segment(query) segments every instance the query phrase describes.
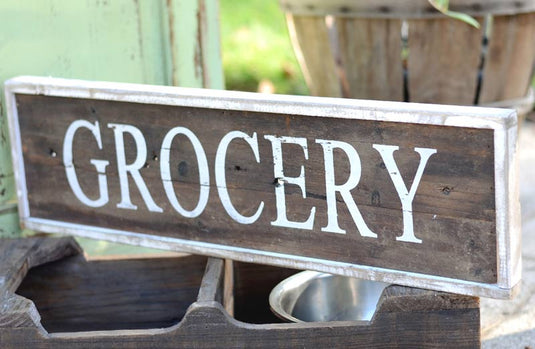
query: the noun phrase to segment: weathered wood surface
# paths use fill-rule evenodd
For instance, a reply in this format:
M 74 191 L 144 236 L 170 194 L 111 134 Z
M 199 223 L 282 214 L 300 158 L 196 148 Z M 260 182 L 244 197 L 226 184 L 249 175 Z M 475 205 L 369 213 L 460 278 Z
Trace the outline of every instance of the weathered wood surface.
M 229 259 L 225 259 L 224 271 L 223 290 L 223 302 L 225 309 L 229 314 L 229 315 L 234 316 L 234 261 Z
M 49 332 L 101 331 L 106 330 L 159 328 L 171 326 L 182 319 L 187 309 L 197 298 L 205 268 L 207 258 L 201 256 L 113 259 L 87 261 L 80 255 L 35 268 L 30 271 L 17 290 L 17 294 L 33 301 L 38 309 L 43 327 Z
M 299 62 L 308 85 L 313 95 L 332 97 L 341 97 L 343 88 L 339 80 L 339 72 L 335 61 L 330 42 L 330 34 L 324 17 L 302 16 L 296 16 L 288 15 L 287 20 L 290 36 L 294 46 L 299 48 L 296 55 Z M 314 41 L 309 39 L 314 37 Z
M 0 285 L 0 297 L 7 292 L 14 292 L 20 284 L 29 269 L 39 265 L 55 261 L 68 256 L 80 254 L 82 250 L 72 238 L 51 239 L 47 237 L 23 239 L 0 239 L 0 274 L 2 277 Z
M 400 38 L 401 28 L 401 20 L 379 19 L 350 19 L 341 18 L 333 20 L 336 33 L 331 39 L 331 43 L 337 41 L 335 54 L 341 81 L 345 81 L 348 88 L 343 90 L 343 97 L 351 97 L 358 96 L 358 98 L 398 101 L 403 101 L 403 73 L 401 57 L 401 42 Z
M 373 18 L 387 18 L 404 19 L 427 18 L 438 18 L 444 16 L 426 1 L 416 0 L 362 0 L 349 2 L 346 0 L 333 0 L 329 1 L 317 0 L 279 0 L 281 7 L 287 12 L 302 15 L 330 15 Z M 508 15 L 535 11 L 535 1 L 531 0 L 449 0 L 450 10 L 469 14 L 475 16 L 485 15 L 489 13 L 494 14 Z
M 478 71 L 482 41 L 482 31 L 467 25 L 461 25 L 454 19 L 438 19 L 436 20 L 412 20 L 408 22 L 409 27 L 408 46 L 409 51 L 408 68 L 408 82 L 409 98 L 410 102 L 471 105 L 475 103 L 477 89 Z
M 24 143 L 24 157 L 30 209 L 33 217 L 224 245 L 232 241 L 233 246 L 404 270 L 488 283 L 496 282 L 496 255 L 493 132 L 489 130 L 368 121 L 339 120 L 271 114 L 111 102 L 106 101 L 18 95 L 19 117 Z M 221 206 L 213 179 L 208 203 L 203 214 L 194 219 L 182 217 L 172 207 L 162 187 L 158 157 L 165 132 L 178 125 L 189 128 L 198 136 L 206 151 L 209 167 L 213 164 L 219 140 L 228 132 L 237 129 L 249 135 L 258 132 L 260 163 L 256 163 L 247 143 L 236 141 L 227 155 L 227 185 L 234 206 L 246 215 L 254 214 L 261 201 L 266 205 L 257 223 L 247 225 L 239 224 L 227 215 Z M 338 201 L 338 221 L 347 234 L 335 234 L 319 230 L 327 224 L 327 215 L 322 147 L 313 142 L 318 138 L 341 140 L 357 146 L 362 163 L 361 185 L 357 187 L 354 197 L 370 229 L 378 234 L 378 239 L 361 237 L 343 201 Z M 121 197 L 115 157 L 113 130 L 103 125 L 114 122 L 134 125 L 145 133 L 148 157 L 146 166 L 140 171 L 156 204 L 163 209 L 163 213 L 149 212 L 133 181 L 130 189 L 132 201 L 139 209 L 127 210 L 117 207 Z M 89 160 L 96 158 L 111 162 L 107 170 L 110 203 L 101 208 L 90 208 L 79 202 L 68 185 L 62 160 L 62 145 L 66 129 L 74 121 L 81 118 L 101 124 L 103 150 L 99 150 L 90 132 L 79 131 L 74 147 L 77 175 L 84 188 L 97 188 L 95 171 Z M 404 177 L 413 178 L 420 156 L 412 149 L 416 146 L 437 148 L 438 152 L 428 163 L 413 206 L 415 233 L 424 243 L 417 244 L 395 241 L 403 233 L 403 219 L 399 199 L 378 152 L 371 147 L 374 142 L 400 145 L 396 157 Z M 297 145 L 283 147 L 285 173 L 290 176 L 298 175 L 302 164 L 306 168 L 306 199 L 297 186 L 286 185 L 287 213 L 291 220 L 301 222 L 311 215 L 312 206 L 317 208 L 313 233 L 269 224 L 277 217 L 271 143 L 262 137 L 266 134 L 308 137 L 308 162 Z M 199 197 L 199 179 L 197 159 L 190 143 L 181 137 L 172 144 L 171 170 L 176 194 L 183 206 L 193 210 Z M 340 178 L 351 171 L 342 153 L 336 161 Z M 136 147 L 131 138 L 125 137 L 126 159 L 135 159 Z M 165 119 L 160 115 L 173 115 Z
M 29 269 L 36 266 L 54 261 L 72 255 L 79 255 L 82 250 L 72 238 L 52 239 L 43 237 L 20 240 L 21 239 L 0 239 L 0 328 L 14 328 L 30 326 L 40 326 L 40 315 L 32 302 L 22 297 L 13 294 L 22 281 Z
M 492 22 L 492 30 L 489 40 L 488 50 L 486 54 L 480 98 L 480 103 L 511 100 L 525 97 L 530 84 L 535 57 L 535 13 L 530 13 L 513 16 L 494 16 Z
M 452 9 L 474 15 L 481 25 L 481 29 L 476 29 L 460 21 L 447 18 L 434 9 L 425 1 L 356 1 L 348 5 L 335 1 L 329 2 L 313 0 L 282 0 L 281 5 L 287 12 L 288 26 L 294 47 L 311 93 L 318 96 L 337 96 L 353 98 L 463 105 L 480 105 L 516 109 L 521 119 L 533 108 L 533 95 L 528 89 L 533 76 L 535 19 L 535 1 L 526 2 L 510 1 L 465 1 L 451 2 Z M 328 35 L 314 35 L 316 28 L 321 27 L 325 32 L 325 25 Z M 300 23 L 299 28 L 293 23 Z
M 291 324 L 253 324 L 237 321 L 228 315 L 220 303 L 209 297 L 218 295 L 213 286 L 222 284 L 223 272 L 222 261 L 211 260 L 201 283 L 199 276 L 199 257 L 166 258 L 105 261 L 96 267 L 95 261 L 88 262 L 76 256 L 32 269 L 17 292 L 39 287 L 31 296 L 38 306 L 39 314 L 31 301 L 11 293 L 11 298 L 3 298 L 0 307 L 3 319 L 21 319 L 30 317 L 31 321 L 0 322 L 0 345 L 3 349 L 27 347 L 36 348 L 142 348 L 147 347 L 170 348 L 182 347 L 203 348 L 274 348 L 290 348 L 299 347 L 322 348 L 334 346 L 348 348 L 403 348 L 410 347 L 433 348 L 473 348 L 480 346 L 479 317 L 479 304 L 477 298 L 396 286 L 387 288 L 379 302 L 379 310 L 369 325 L 358 322 L 338 322 Z M 258 266 L 256 273 L 265 275 L 261 285 L 257 284 L 253 264 L 243 264 L 235 269 L 242 270 L 239 289 L 254 289 L 276 283 L 290 270 L 280 272 L 274 267 Z M 64 314 L 63 320 L 51 334 L 40 326 L 39 316 L 47 312 L 54 316 Z M 177 307 L 173 302 L 193 293 L 193 284 L 200 285 L 198 300 L 190 306 L 181 321 L 180 314 L 183 304 Z M 106 328 L 123 328 L 128 317 L 127 327 L 130 328 L 137 318 L 142 329 L 86 332 L 94 327 L 93 320 Z M 84 303 L 83 287 L 90 287 L 95 291 L 91 300 L 98 310 L 85 306 L 73 307 L 73 300 Z M 176 315 L 170 323 L 148 321 L 150 317 L 157 317 L 163 313 Z M 114 307 L 99 308 L 98 304 L 107 303 L 115 299 Z M 78 332 L 66 332 L 78 321 Z M 32 254 L 22 242 L 18 249 Z M 13 299 L 26 306 L 10 306 Z M 182 268 L 167 268 L 178 261 Z M 238 292 L 236 296 L 247 297 L 247 292 Z M 168 308 L 154 312 L 157 306 Z M 139 298 L 127 296 L 137 293 Z M 92 321 L 83 320 L 87 315 Z M 150 325 L 159 327 L 149 329 Z M 249 300 L 240 300 L 246 304 Z
M 0 329 L 2 347 L 7 349 L 24 347 L 41 348 L 98 348 L 103 347 L 126 348 L 152 347 L 165 348 L 188 347 L 195 348 L 293 348 L 297 347 L 318 348 L 332 347 L 357 348 L 405 348 L 409 347 L 428 348 L 476 348 L 480 346 L 479 329 L 479 311 L 476 300 L 467 300 L 455 298 L 460 296 L 432 294 L 426 296 L 427 301 L 419 302 L 418 296 L 397 297 L 390 306 L 384 300 L 383 305 L 395 310 L 378 314 L 371 325 L 356 325 L 350 322 L 334 322 L 328 323 L 253 325 L 237 322 L 228 316 L 220 304 L 215 302 L 193 304 L 181 323 L 172 327 L 160 330 L 117 331 L 109 333 L 101 332 L 67 333 L 47 335 L 40 334 L 33 328 L 23 328 L 18 330 Z M 445 303 L 454 304 L 452 309 L 444 309 L 424 310 L 426 305 L 444 297 L 452 297 Z M 425 306 L 415 311 L 407 310 L 412 305 Z
M 206 264 L 206 268 L 202 280 L 200 288 L 197 299 L 198 302 L 214 301 L 214 300 L 220 303 L 223 303 L 223 297 L 224 293 L 223 289 L 224 285 L 224 275 L 225 269 L 224 265 L 225 261 L 221 259 L 209 258 Z
M 330 17 L 306 16 L 287 14 L 287 22 L 291 39 L 296 50 L 297 57 L 312 95 L 320 96 L 403 101 L 403 73 L 401 55 L 401 20 L 363 19 L 348 19 L 341 17 Z
M 518 283 L 518 191 L 515 182 L 516 115 L 511 110 L 426 105 L 254 94 L 27 77 L 20 77 L 9 82 L 12 135 L 19 187 L 22 222 L 26 227 L 49 232 L 74 234 L 152 247 L 175 249 L 222 258 L 303 269 L 310 269 L 451 292 L 507 298 Z

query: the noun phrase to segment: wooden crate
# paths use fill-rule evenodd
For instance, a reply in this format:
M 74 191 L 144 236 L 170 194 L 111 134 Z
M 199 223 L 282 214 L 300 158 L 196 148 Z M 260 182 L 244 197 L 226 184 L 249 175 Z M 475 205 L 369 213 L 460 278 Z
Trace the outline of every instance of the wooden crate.
M 480 346 L 479 313 L 479 302 L 477 298 L 391 285 L 383 294 L 377 312 L 372 322 L 282 323 L 268 311 L 267 296 L 273 286 L 296 271 L 292 270 L 244 263 L 234 263 L 234 287 L 235 317 L 231 316 L 222 305 L 224 270 L 224 260 L 195 256 L 171 256 L 150 258 L 85 260 L 78 245 L 70 238 L 34 238 L 0 241 L 1 300 L 0 311 L 0 348 L 174 348 L 179 347 L 228 348 L 355 347 L 378 348 L 393 347 L 454 348 L 471 348 Z
M 531 1 L 516 1 L 506 0 L 496 1 L 462 0 L 450 1 L 451 9 L 473 15 L 481 23 L 481 30 L 457 20 L 450 19 L 433 9 L 427 1 L 415 0 L 396 0 L 366 1 L 338 0 L 330 2 L 315 0 L 280 0 L 282 8 L 286 11 L 288 25 L 296 53 L 312 95 L 444 104 L 470 105 L 474 104 L 516 108 L 520 116 L 526 114 L 533 107 L 533 92 L 529 90 L 535 59 L 535 3 Z

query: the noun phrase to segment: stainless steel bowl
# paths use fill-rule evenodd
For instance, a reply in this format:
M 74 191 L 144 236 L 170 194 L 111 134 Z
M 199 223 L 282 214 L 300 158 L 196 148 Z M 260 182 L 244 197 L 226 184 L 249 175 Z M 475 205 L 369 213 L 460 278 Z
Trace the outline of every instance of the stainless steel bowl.
M 380 282 L 358 279 L 311 271 L 305 271 L 292 276 L 284 280 L 275 287 L 270 294 L 269 301 L 272 311 L 282 319 L 297 322 L 334 321 L 367 321 L 371 320 L 376 311 L 377 305 L 383 291 L 389 284 Z

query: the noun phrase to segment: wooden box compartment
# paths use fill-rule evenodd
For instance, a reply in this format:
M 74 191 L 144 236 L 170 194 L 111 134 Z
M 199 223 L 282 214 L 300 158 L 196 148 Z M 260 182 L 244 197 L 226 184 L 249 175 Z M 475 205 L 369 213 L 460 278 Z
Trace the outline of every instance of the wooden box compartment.
M 28 273 L 17 290 L 17 294 L 33 301 L 41 317 L 41 325 L 49 332 L 68 332 L 133 329 L 145 329 L 169 327 L 181 321 L 189 306 L 196 300 L 208 258 L 200 256 L 168 257 L 130 259 L 110 259 L 86 260 L 79 254 L 33 268 Z
M 232 268 L 225 268 L 224 260 L 197 256 L 120 259 L 85 260 L 78 245 L 71 238 L 32 238 L 34 239 L 0 240 L 0 316 L 0 348 L 169 348 L 184 347 L 217 348 L 342 347 L 347 348 L 358 347 L 375 348 L 396 347 L 451 348 L 471 348 L 480 346 L 479 317 L 479 302 L 477 298 L 391 285 L 384 291 L 374 318 L 369 322 L 283 323 L 270 312 L 267 295 L 276 284 L 297 271 L 289 269 L 235 262 Z M 222 305 L 223 294 L 233 290 L 234 307 L 228 311 Z

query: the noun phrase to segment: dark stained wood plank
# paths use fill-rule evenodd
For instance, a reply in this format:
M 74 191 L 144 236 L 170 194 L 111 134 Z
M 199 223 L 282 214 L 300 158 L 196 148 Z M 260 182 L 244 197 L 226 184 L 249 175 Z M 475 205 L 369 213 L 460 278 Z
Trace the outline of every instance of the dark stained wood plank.
M 207 258 L 200 256 L 116 259 L 97 260 L 85 261 L 83 256 L 79 255 L 37 267 L 30 270 L 17 290 L 17 294 L 33 301 L 38 309 L 43 327 L 49 332 L 66 332 L 150 328 L 167 327 L 179 322 L 189 307 L 197 298 Z
M 161 348 L 175 348 L 179 346 L 198 348 L 275 348 L 293 348 L 297 347 L 318 348 L 332 347 L 335 342 L 337 347 L 352 348 L 405 348 L 409 347 L 430 348 L 472 348 L 480 346 L 479 325 L 479 311 L 476 300 L 468 301 L 440 294 L 432 294 L 429 298 L 451 297 L 450 303 L 462 303 L 463 307 L 426 311 L 412 311 L 408 310 L 419 297 L 399 297 L 404 304 L 397 303 L 400 310 L 381 313 L 376 316 L 373 324 L 357 326 L 350 322 L 342 322 L 299 324 L 251 325 L 234 321 L 228 317 L 221 306 L 210 307 L 194 304 L 190 309 L 183 322 L 178 326 L 166 330 L 117 331 L 111 335 L 100 332 L 58 334 L 47 337 L 30 328 L 17 331 L 1 329 L 3 348 L 17 348 L 28 346 L 35 348 L 98 348 L 103 347 L 126 348 L 138 348 L 143 345 Z
M 482 31 L 453 19 L 435 19 L 431 20 L 408 20 L 409 30 L 408 45 L 409 49 L 408 64 L 408 80 L 409 98 L 411 102 L 465 105 L 470 105 L 474 103 L 475 99 L 482 42 Z
M 309 256 L 362 264 L 456 277 L 474 281 L 494 282 L 496 278 L 493 150 L 493 133 L 489 130 L 365 121 L 307 118 L 302 122 L 295 116 L 149 105 L 18 95 L 19 115 L 25 147 L 24 152 L 31 213 L 37 217 L 185 239 L 223 244 L 233 240 L 236 246 Z M 177 125 L 187 127 L 200 137 L 211 168 L 219 140 L 229 131 L 238 129 L 248 134 L 263 130 L 258 136 L 260 163 L 256 163 L 248 143 L 236 141 L 227 155 L 227 185 L 236 209 L 248 215 L 254 213 L 260 202 L 265 202 L 263 213 L 255 224 L 245 226 L 232 220 L 222 208 L 211 171 L 211 192 L 207 207 L 201 216 L 192 220 L 182 217 L 172 208 L 162 187 L 159 164 L 160 148 L 165 132 Z M 362 177 L 353 197 L 370 227 L 378 235 L 378 239 L 366 239 L 360 235 L 344 202 L 338 201 L 338 217 L 341 227 L 348 230 L 348 234 L 334 234 L 319 231 L 326 223 L 325 180 L 322 147 L 314 142 L 316 138 L 342 140 L 355 146 L 362 160 Z M 152 197 L 165 213 L 149 212 L 133 180 L 129 181 L 132 202 L 138 206 L 137 211 L 118 208 L 120 196 L 113 131 L 104 125 L 119 120 L 143 130 L 147 144 L 147 165 L 140 172 L 149 187 Z M 62 143 L 67 125 L 80 118 L 100 122 L 103 150 L 99 150 L 90 132 L 79 131 L 74 145 L 75 163 L 78 178 L 84 188 L 97 188 L 96 173 L 90 162 L 91 158 L 110 161 L 107 172 L 110 202 L 103 208 L 89 208 L 77 200 L 69 186 L 62 161 Z M 413 147 L 436 147 L 439 151 L 428 163 L 413 204 L 416 235 L 424 241 L 423 245 L 397 242 L 394 238 L 402 234 L 403 224 L 399 198 L 379 154 L 371 145 L 376 143 L 400 144 L 395 158 L 404 178 L 413 178 L 420 158 Z M 308 138 L 309 158 L 306 162 L 299 146 L 290 144 L 283 147 L 284 171 L 287 176 L 297 176 L 304 164 L 306 176 L 306 199 L 297 186 L 285 186 L 289 220 L 304 221 L 316 206 L 316 216 L 313 234 L 298 233 L 292 229 L 270 225 L 277 215 L 274 192 L 273 157 L 270 142 L 262 137 L 267 134 Z M 171 166 L 176 195 L 187 209 L 193 209 L 199 197 L 198 164 L 190 143 L 183 137 L 178 137 L 172 145 Z M 335 159 L 341 182 L 349 171 L 348 162 L 342 153 Z M 133 161 L 137 148 L 128 134 L 125 140 L 127 164 Z M 414 258 L 422 253 L 422 248 L 433 250 L 433 259 Z M 457 264 L 448 263 L 452 250 L 458 254 Z M 171 119 L 156 118 L 160 114 L 172 115 Z M 88 190 L 88 195 L 99 195 L 94 191 Z M 470 140 L 470 148 L 461 142 Z M 55 117 L 38 117 L 38 113 Z
M 381 306 L 372 323 L 363 325 L 357 322 L 334 322 L 322 323 L 254 325 L 234 321 L 224 311 L 221 305 L 214 303 L 209 306 L 204 303 L 196 303 L 191 306 L 183 321 L 176 326 L 164 330 L 117 331 L 110 335 L 102 332 L 70 333 L 54 334 L 48 338 L 31 328 L 15 331 L 0 329 L 4 349 L 30 345 L 35 348 L 72 348 L 112 346 L 116 348 L 133 348 L 141 346 L 156 346 L 160 348 L 171 348 L 177 345 L 204 348 L 274 348 L 293 348 L 298 347 L 323 348 L 334 345 L 346 348 L 405 348 L 409 347 L 430 348 L 472 348 L 480 346 L 479 311 L 477 298 L 419 290 L 397 293 L 391 290 L 380 302 Z
M 178 347 L 227 348 L 291 348 L 298 347 L 323 348 L 334 344 L 338 347 L 401 348 L 413 347 L 430 348 L 471 348 L 480 346 L 479 303 L 477 298 L 391 285 L 383 293 L 374 318 L 370 323 L 346 322 L 254 324 L 237 321 L 229 316 L 221 305 L 208 296 L 218 297 L 212 286 L 200 292 L 202 301 L 190 305 L 173 303 L 186 298 L 194 301 L 203 272 L 203 258 L 197 256 L 152 258 L 121 259 L 87 262 L 79 255 L 36 267 L 31 270 L 18 291 L 30 292 L 33 301 L 38 305 L 39 313 L 28 299 L 10 293 L 0 299 L 0 344 L 2 348 L 134 348 L 145 347 L 174 348 Z M 243 304 L 252 304 L 260 293 L 295 271 L 245 263 L 235 264 L 237 295 Z M 222 277 L 222 261 L 213 261 L 204 274 L 203 286 L 220 284 Z M 171 314 L 177 314 L 187 306 L 183 319 L 170 322 L 163 321 Z M 31 256 L 32 250 L 22 239 L 15 247 Z M 87 331 L 101 328 L 115 329 L 113 331 Z M 51 334 L 40 326 L 39 316 L 43 322 Z M 132 327 L 135 323 L 137 330 L 118 330 Z M 94 295 L 88 298 L 88 289 L 93 289 Z
M 21 76 L 6 83 L 20 202 L 21 221 L 26 227 L 51 233 L 78 234 L 95 238 L 265 264 L 323 271 L 439 290 L 494 297 L 510 297 L 519 281 L 518 191 L 514 187 L 516 115 L 508 110 L 310 97 L 275 96 L 230 92 L 78 81 Z

